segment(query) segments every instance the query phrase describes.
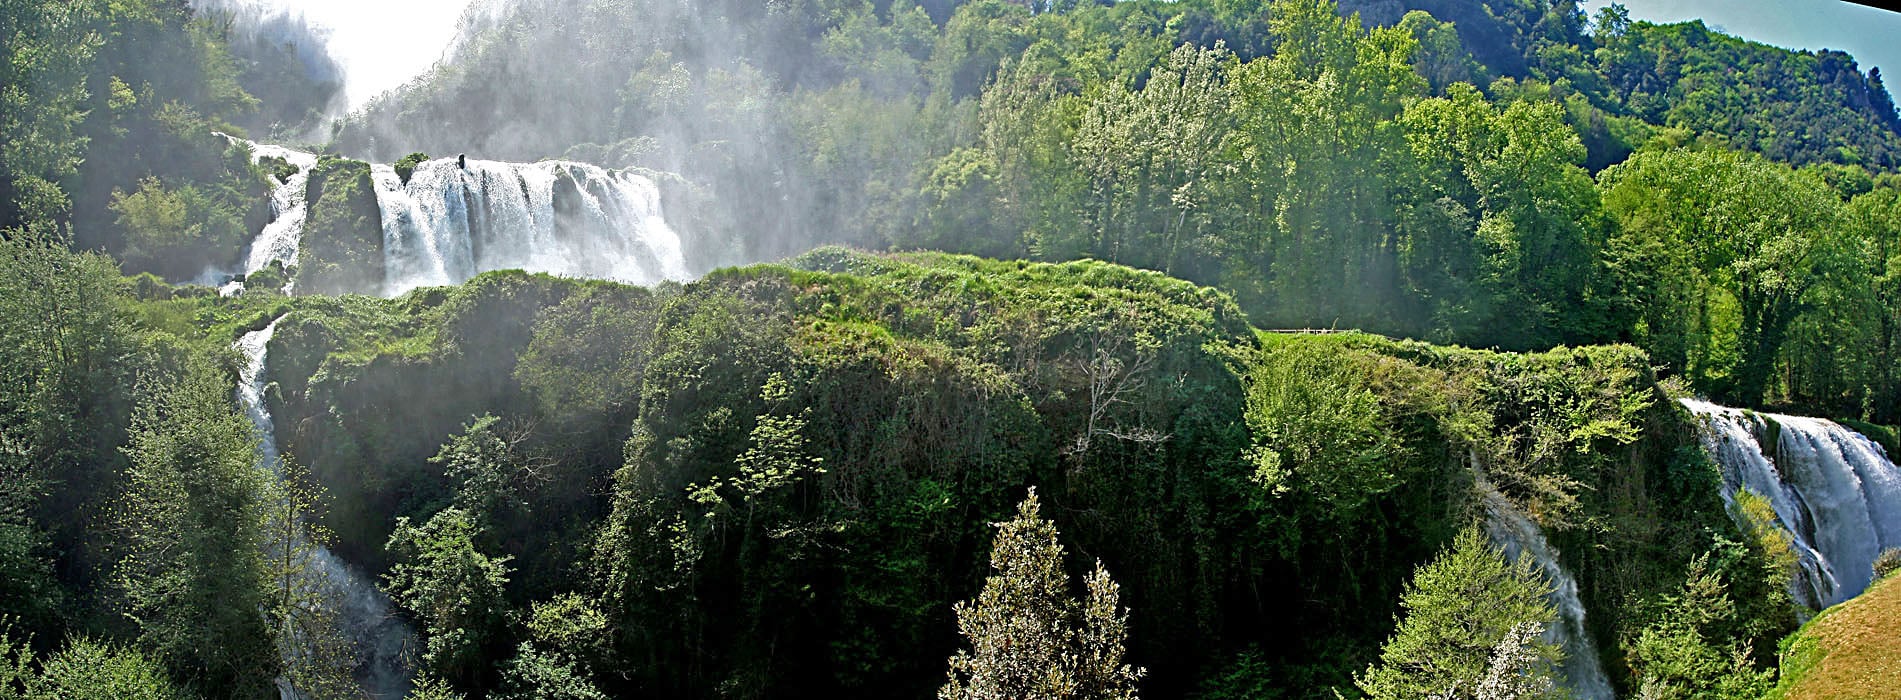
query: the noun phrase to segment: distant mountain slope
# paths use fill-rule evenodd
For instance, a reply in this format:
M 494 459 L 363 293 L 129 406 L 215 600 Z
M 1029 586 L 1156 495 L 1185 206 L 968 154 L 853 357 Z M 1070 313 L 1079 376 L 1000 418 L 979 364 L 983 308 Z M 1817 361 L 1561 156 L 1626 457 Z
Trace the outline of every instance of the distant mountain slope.
M 1472 78 L 1481 84 L 1496 76 L 1565 84 L 1608 115 L 1637 117 L 1650 124 L 1724 135 L 1737 146 L 1793 163 L 1840 162 L 1891 170 L 1901 166 L 1901 118 L 1877 68 L 1863 74 L 1852 56 L 1839 51 L 1798 51 L 1753 42 L 1711 30 L 1700 21 L 1671 24 L 1633 22 L 1616 4 L 1589 18 L 1570 0 L 1350 0 L 1342 3 L 1342 12 L 1360 12 L 1365 22 L 1397 25 L 1408 11 L 1421 10 L 1454 27 L 1462 46 L 1484 71 Z

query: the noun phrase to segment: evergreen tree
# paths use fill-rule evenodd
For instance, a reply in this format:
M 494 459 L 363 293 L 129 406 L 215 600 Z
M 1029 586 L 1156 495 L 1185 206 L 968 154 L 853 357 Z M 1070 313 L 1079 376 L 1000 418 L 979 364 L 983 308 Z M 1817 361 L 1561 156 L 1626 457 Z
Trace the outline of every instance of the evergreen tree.
M 1382 648 L 1381 659 L 1355 680 L 1360 689 L 1376 700 L 1430 698 L 1475 698 L 1480 687 L 1503 688 L 1547 687 L 1551 668 L 1561 653 L 1554 645 L 1540 641 L 1526 642 L 1540 663 L 1530 664 L 1514 661 L 1508 640 L 1516 629 L 1528 624 L 1541 628 L 1556 619 L 1555 611 L 1547 599 L 1551 585 L 1536 573 L 1528 556 L 1508 563 L 1501 550 L 1488 542 L 1478 527 L 1469 527 L 1435 559 L 1417 569 L 1400 602 L 1404 613 L 1395 632 Z M 1506 680 L 1496 667 L 1524 668 L 1531 678 Z M 1509 693 L 1503 697 L 1529 697 Z
M 1738 609 L 1722 579 L 1721 572 L 1712 570 L 1707 554 L 1693 562 L 1681 592 L 1664 597 L 1661 615 L 1641 632 L 1629 654 L 1631 666 L 1641 677 L 1640 697 L 1649 700 L 1732 699 L 1759 698 L 1771 688 L 1774 672 L 1754 670 L 1746 641 L 1725 632 L 1735 627 Z
M 1013 520 L 999 524 L 1000 531 L 991 553 L 993 573 L 976 599 L 955 605 L 960 632 L 970 640 L 971 649 L 958 651 L 950 660 L 950 681 L 938 692 L 941 700 L 975 700 L 1084 698 L 1132 700 L 1137 697 L 1135 685 L 1145 671 L 1122 662 L 1127 622 L 1127 612 L 1119 608 L 1119 589 L 1100 563 L 1086 579 L 1088 598 L 1082 603 L 1070 597 L 1057 528 L 1040 516 L 1040 504 L 1033 488 Z

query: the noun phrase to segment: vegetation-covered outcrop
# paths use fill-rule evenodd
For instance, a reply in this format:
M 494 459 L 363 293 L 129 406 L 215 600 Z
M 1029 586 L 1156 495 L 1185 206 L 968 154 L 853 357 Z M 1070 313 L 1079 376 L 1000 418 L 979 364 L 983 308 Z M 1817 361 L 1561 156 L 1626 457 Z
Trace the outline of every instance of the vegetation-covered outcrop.
M 1479 473 L 1548 527 L 1578 573 L 1609 659 L 1652 618 L 1648 601 L 1679 588 L 1696 553 L 1734 541 L 1720 579 L 1742 599 L 1785 585 L 1752 564 L 1768 556 L 1735 530 L 1718 499 L 1715 467 L 1696 449 L 1691 425 L 1654 384 L 1646 356 L 1631 348 L 1586 348 L 1523 356 L 1444 348 L 1361 335 L 1256 336 L 1227 296 L 1158 275 L 1100 263 L 1026 264 L 937 255 L 876 256 L 825 248 L 788 264 L 720 271 L 695 284 L 650 290 L 505 272 L 388 301 L 301 302 L 277 328 L 272 365 L 282 443 L 330 488 L 341 553 L 403 567 L 409 543 L 385 560 L 379 550 L 391 531 L 453 517 L 419 533 L 454 533 L 485 558 L 505 562 L 505 606 L 525 612 L 550 600 L 576 601 L 605 620 L 604 646 L 554 651 L 584 661 L 599 687 L 693 695 L 736 683 L 760 692 L 928 692 L 942 682 L 942 658 L 957 645 L 950 604 L 975 592 L 990 530 L 1035 485 L 1070 546 L 1113 571 L 1130 614 L 1129 661 L 1148 670 L 1145 692 L 1248 695 L 1266 687 L 1346 688 L 1388 632 L 1405 575 L 1480 514 L 1472 491 Z M 501 618 L 465 635 L 496 651 L 547 642 Z M 510 683 L 494 668 L 443 662 L 434 671 L 468 689 Z M 1785 607 L 1748 608 L 1765 649 L 1793 619 Z
M 303 229 L 295 278 L 299 292 L 309 294 L 337 294 L 378 290 L 384 279 L 382 219 L 369 163 L 340 158 L 325 158 L 319 161 L 308 183 L 308 217 Z

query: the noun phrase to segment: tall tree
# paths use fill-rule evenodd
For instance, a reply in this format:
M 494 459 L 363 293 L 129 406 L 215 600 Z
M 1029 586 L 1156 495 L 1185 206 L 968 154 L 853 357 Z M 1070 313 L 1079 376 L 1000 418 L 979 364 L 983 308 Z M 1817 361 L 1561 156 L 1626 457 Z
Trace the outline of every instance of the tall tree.
M 1382 648 L 1380 660 L 1355 680 L 1360 689 L 1376 700 L 1431 698 L 1472 698 L 1490 674 L 1495 657 L 1515 628 L 1531 623 L 1540 629 L 1556 620 L 1555 610 L 1546 598 L 1552 585 L 1533 570 L 1534 564 L 1527 556 L 1509 563 L 1500 549 L 1489 542 L 1478 527 L 1469 527 L 1432 561 L 1417 569 L 1401 600 L 1403 615 L 1394 634 Z M 1547 642 L 1530 642 L 1541 663 L 1530 672 L 1548 677 L 1562 651 Z
M 1769 389 L 1776 360 L 1792 323 L 1809 307 L 1808 294 L 1837 270 L 1853 264 L 1851 239 L 1843 234 L 1840 197 L 1819 179 L 1754 155 L 1724 150 L 1647 150 L 1600 174 L 1606 208 L 1619 220 L 1623 231 L 1613 244 L 1631 276 L 1625 286 L 1639 290 L 1641 341 L 1660 359 L 1686 373 L 1696 387 L 1727 401 L 1751 406 L 1760 405 Z
M 1230 74 L 1236 132 L 1226 152 L 1233 176 L 1225 178 L 1221 207 L 1239 219 L 1229 222 L 1230 268 L 1222 280 L 1272 328 L 1311 324 L 1387 327 L 1395 286 L 1388 179 L 1375 174 L 1387 169 L 1386 158 L 1406 150 L 1395 121 L 1404 99 L 1422 93 L 1425 85 L 1409 63 L 1416 44 L 1410 33 L 1397 29 L 1364 29 L 1356 17 L 1342 17 L 1332 0 L 1280 0 L 1269 7 L 1271 31 L 1279 43 L 1273 56 L 1254 60 Z
M 251 424 L 235 410 L 224 377 L 207 359 L 189 359 L 178 377 L 147 382 L 126 453 L 130 459 L 127 492 L 116 524 L 125 550 L 118 569 L 119 584 L 126 601 L 126 615 L 137 623 L 142 644 L 156 653 L 174 675 L 207 696 L 251 697 L 261 693 L 278 670 L 276 647 L 262 611 L 269 608 L 267 570 L 263 556 L 265 511 L 263 475 L 256 465 L 257 447 Z
M 503 591 L 509 577 L 508 556 L 492 557 L 479 550 L 476 544 L 482 533 L 482 524 L 464 510 L 451 508 L 440 511 L 421 526 L 412 526 L 407 518 L 400 518 L 387 546 L 395 562 L 387 576 L 386 591 L 420 621 L 426 644 L 423 657 L 431 672 L 469 687 L 479 687 L 488 675 L 489 659 L 500 657 L 504 649 L 502 635 L 507 605 Z
M 1002 523 L 990 557 L 993 571 L 976 599 L 955 605 L 959 629 L 972 645 L 950 658 L 950 681 L 938 692 L 941 700 L 975 700 L 1084 698 L 1133 700 L 1143 671 L 1122 662 L 1128 613 L 1119 607 L 1119 588 L 1099 562 L 1085 581 L 1088 594 L 1086 602 L 1071 598 L 1056 526 L 1040 516 L 1040 503 L 1033 488 L 1012 520 Z

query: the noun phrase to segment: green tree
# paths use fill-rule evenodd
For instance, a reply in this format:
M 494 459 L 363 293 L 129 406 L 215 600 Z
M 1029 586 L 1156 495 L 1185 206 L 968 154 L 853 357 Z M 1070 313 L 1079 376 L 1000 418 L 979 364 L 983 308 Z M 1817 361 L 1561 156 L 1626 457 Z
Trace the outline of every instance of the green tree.
M 584 667 L 563 653 L 540 650 L 531 642 L 523 642 L 514 657 L 506 662 L 501 673 L 501 689 L 494 697 L 500 700 L 534 700 L 540 698 L 551 700 L 606 700 L 607 696 L 592 684 Z
M 1393 122 L 1406 99 L 1420 94 L 1425 86 L 1409 62 L 1416 45 L 1410 33 L 1397 29 L 1364 29 L 1357 18 L 1341 16 L 1331 0 L 1281 0 L 1269 6 L 1270 27 L 1279 44 L 1273 56 L 1252 61 L 1230 73 L 1235 138 L 1229 139 L 1225 156 L 1231 176 L 1223 178 L 1217 209 L 1235 218 L 1218 223 L 1217 230 L 1225 230 L 1226 267 L 1220 279 L 1266 327 L 1332 326 L 1389 327 L 1395 288 L 1389 179 L 1368 174 L 1386 171 L 1389 156 L 1406 152 L 1402 135 Z
M 140 180 L 138 191 L 128 194 L 115 191 L 111 205 L 124 236 L 120 256 L 129 268 L 153 272 L 169 279 L 186 279 L 204 269 L 208 262 L 234 257 L 246 238 L 246 230 L 238 212 L 223 205 L 190 183 L 169 189 L 156 176 Z
M 1537 573 L 1528 556 L 1509 563 L 1500 549 L 1490 543 L 1476 525 L 1463 531 L 1432 561 L 1417 568 L 1400 602 L 1403 613 L 1396 630 L 1381 650 L 1380 659 L 1355 679 L 1357 686 L 1375 700 L 1445 697 L 1472 698 L 1487 676 L 1496 652 L 1518 626 L 1530 624 L 1542 629 L 1557 618 L 1548 598 L 1552 585 Z M 1531 673 L 1547 677 L 1562 651 L 1540 640 L 1530 644 L 1541 663 Z
M 976 598 L 955 605 L 959 629 L 972 646 L 950 658 L 950 680 L 938 693 L 943 700 L 1092 698 L 1133 700 L 1143 670 L 1122 663 L 1123 649 L 1127 634 L 1127 612 L 1119 607 L 1119 588 L 1100 564 L 1085 580 L 1088 596 L 1082 602 L 1071 597 L 1056 527 L 1040 516 L 1040 503 L 1033 488 L 1012 520 L 1002 523 L 990 557 L 993 572 Z
M 1220 45 L 1206 50 L 1183 44 L 1153 67 L 1148 80 L 1139 91 L 1105 88 L 1091 98 L 1070 147 L 1079 170 L 1090 180 L 1090 195 L 1085 206 L 1095 240 L 1088 251 L 1093 257 L 1173 273 L 1179 260 L 1198 260 L 1192 248 L 1209 224 L 1213 182 L 1221 165 L 1219 156 L 1230 129 L 1231 94 L 1226 84 L 1226 72 L 1234 66 L 1233 54 Z
M 1639 692 L 1645 700 L 1742 699 L 1760 698 L 1773 686 L 1774 670 L 1755 670 L 1747 642 L 1729 635 L 1737 620 L 1739 613 L 1718 571 L 1713 570 L 1707 554 L 1692 562 L 1682 590 L 1664 597 L 1659 618 L 1643 629 L 1629 651 L 1630 665 L 1640 679 Z
M 108 499 L 121 488 L 123 457 L 118 451 L 129 415 L 129 385 L 138 362 L 134 329 L 118 294 L 119 276 L 114 262 L 100 254 L 71 252 L 66 236 L 52 233 L 53 226 L 43 225 L 31 230 L 0 231 L 0 567 L 6 567 L 0 578 L 0 615 L 14 615 L 37 630 L 50 630 L 63 603 L 59 585 L 88 590 L 100 584 L 107 539 L 95 525 L 103 515 Z
M 1411 292 L 1428 308 L 1430 323 L 1421 329 L 1430 338 L 1504 347 L 1539 348 L 1557 344 L 1602 341 L 1619 331 L 1593 295 L 1605 223 L 1595 185 L 1581 166 L 1586 152 L 1576 133 L 1564 121 L 1564 107 L 1548 101 L 1517 101 L 1495 106 L 1469 85 L 1454 85 L 1444 98 L 1425 99 L 1408 106 L 1401 120 L 1416 170 L 1402 181 L 1398 194 L 1400 266 Z
M 1881 187 L 1855 197 L 1848 206 L 1848 220 L 1864 245 L 1871 287 L 1866 309 L 1871 317 L 1863 328 L 1870 336 L 1868 389 L 1862 399 L 1867 419 L 1891 423 L 1901 422 L 1901 179 L 1885 178 Z
M 0 629 L 0 697 L 9 700 L 64 700 L 70 698 L 84 698 L 91 700 L 167 700 L 190 697 L 178 689 L 167 676 L 164 668 L 135 649 L 117 647 L 84 637 L 75 637 L 61 650 L 35 665 L 27 640 L 13 641 L 8 632 Z
M 509 578 L 508 556 L 492 557 L 479 550 L 476 544 L 482 525 L 462 509 L 450 508 L 439 512 L 421 526 L 413 526 L 407 518 L 400 518 L 386 548 L 395 562 L 386 576 L 386 590 L 397 603 L 412 613 L 421 624 L 425 642 L 423 657 L 431 672 L 461 684 L 478 685 L 485 676 L 505 630 L 507 606 L 504 590 Z
M 1840 198 L 1820 180 L 1758 157 L 1729 150 L 1646 150 L 1599 175 L 1606 208 L 1620 221 L 1622 230 L 1611 246 L 1626 274 L 1625 288 L 1639 290 L 1639 339 L 1654 356 L 1684 372 L 1697 388 L 1735 404 L 1760 405 L 1769 389 L 1775 365 L 1791 325 L 1809 308 L 1810 292 L 1852 261 L 1853 247 L 1843 233 Z
M 267 569 L 261 549 L 266 545 L 265 476 L 257 467 L 257 445 L 250 422 L 235 410 L 225 378 L 204 359 L 190 359 L 177 378 L 147 380 L 128 446 L 127 492 L 115 523 L 124 551 L 116 573 L 127 617 L 136 623 L 142 645 L 155 653 L 177 677 L 208 696 L 248 697 L 262 692 L 279 669 L 273 636 L 262 612 L 269 609 Z
M 335 588 L 326 575 L 323 548 L 332 540 L 328 531 L 317 524 L 324 499 L 322 487 L 311 482 L 307 469 L 285 457 L 275 467 L 278 479 L 265 483 L 265 559 L 270 605 L 268 613 L 284 668 L 282 676 L 303 695 L 324 698 L 347 698 L 361 693 L 352 675 L 356 660 L 351 638 L 341 626 L 338 596 L 348 594 Z
M 72 201 L 56 183 L 77 173 L 89 144 L 80 125 L 87 116 L 87 75 L 102 39 L 93 27 L 94 2 L 10 2 L 0 8 L 0 37 L 6 37 L 6 47 L 0 50 L 0 214 L 0 229 L 64 219 Z

